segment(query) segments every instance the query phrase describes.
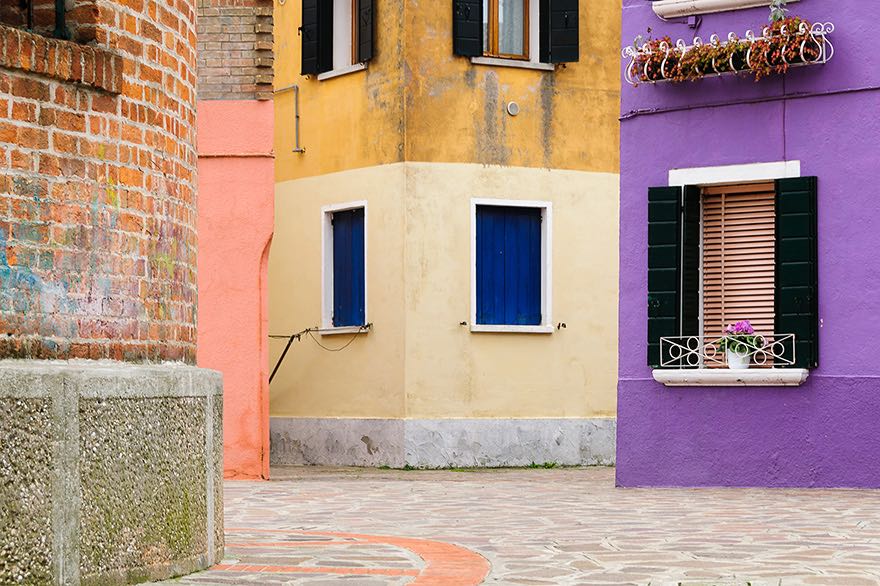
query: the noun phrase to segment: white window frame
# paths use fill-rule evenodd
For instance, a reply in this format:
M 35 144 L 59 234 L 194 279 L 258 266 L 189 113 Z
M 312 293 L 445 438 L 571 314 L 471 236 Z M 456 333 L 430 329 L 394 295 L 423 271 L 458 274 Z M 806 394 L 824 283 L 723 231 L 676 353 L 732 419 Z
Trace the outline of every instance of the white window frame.
M 361 62 L 357 63 L 353 62 L 353 36 L 354 18 L 352 0 L 333 0 L 333 69 L 319 74 L 316 78 L 321 81 L 364 70 L 367 66 Z
M 654 380 L 669 387 L 760 386 L 798 386 L 804 383 L 810 374 L 809 369 L 759 369 L 744 371 L 737 371 L 701 368 L 697 369 L 658 369 L 652 371 Z M 795 178 L 801 176 L 801 162 L 797 160 L 735 165 L 671 169 L 668 174 L 668 186 L 674 186 L 728 184 L 767 181 L 783 178 Z M 702 239 L 702 200 L 701 203 L 701 225 L 700 310 L 700 332 L 703 331 Z M 683 257 L 679 262 L 683 264 Z
M 333 325 L 332 315 L 334 302 L 333 297 L 333 232 L 332 217 L 333 213 L 364 208 L 364 324 L 369 323 L 368 314 L 368 226 L 368 206 L 366 200 L 359 200 L 345 203 L 328 205 L 321 207 L 322 243 L 321 274 L 322 290 L 322 304 L 321 335 L 328 335 L 341 334 L 367 331 L 363 327 L 353 326 L 347 326 L 337 327 Z
M 545 71 L 555 71 L 555 64 L 540 62 L 540 0 L 530 0 L 529 7 L 529 60 L 481 56 L 470 57 L 473 64 L 538 70 Z
M 552 315 L 552 202 L 548 201 L 483 198 L 472 198 L 470 207 L 471 223 L 471 301 L 470 332 L 552 334 L 554 330 Z M 542 210 L 541 241 L 541 303 L 542 323 L 538 325 L 490 325 L 477 323 L 477 277 L 476 264 L 477 206 L 491 206 L 537 208 Z

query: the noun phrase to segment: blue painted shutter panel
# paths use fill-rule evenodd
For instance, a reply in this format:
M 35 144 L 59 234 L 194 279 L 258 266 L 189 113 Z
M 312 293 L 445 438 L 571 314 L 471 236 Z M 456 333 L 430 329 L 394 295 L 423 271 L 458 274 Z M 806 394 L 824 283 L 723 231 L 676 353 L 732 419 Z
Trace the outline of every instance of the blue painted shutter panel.
M 338 327 L 364 325 L 365 321 L 364 208 L 333 213 L 333 326 Z
M 477 286 L 477 323 L 485 325 L 538 325 L 542 324 L 541 299 L 542 290 L 541 275 L 541 231 L 542 209 L 500 206 L 477 206 L 476 260 Z

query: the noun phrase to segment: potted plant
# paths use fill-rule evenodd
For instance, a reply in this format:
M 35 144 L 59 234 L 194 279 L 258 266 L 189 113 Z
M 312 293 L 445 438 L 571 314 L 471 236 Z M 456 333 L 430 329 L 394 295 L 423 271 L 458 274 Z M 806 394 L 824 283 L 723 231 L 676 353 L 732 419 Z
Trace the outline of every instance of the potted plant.
M 733 369 L 748 369 L 750 365 L 752 352 L 758 348 L 758 336 L 755 335 L 755 331 L 749 320 L 745 320 L 728 325 L 724 331 L 724 335 L 721 339 L 719 345 L 720 349 L 726 353 L 728 368 Z

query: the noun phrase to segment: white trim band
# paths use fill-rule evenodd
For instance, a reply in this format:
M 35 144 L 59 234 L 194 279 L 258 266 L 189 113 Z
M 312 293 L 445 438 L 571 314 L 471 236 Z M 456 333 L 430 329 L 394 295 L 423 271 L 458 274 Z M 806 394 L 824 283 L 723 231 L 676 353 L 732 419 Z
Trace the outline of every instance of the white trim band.
M 700 185 L 724 183 L 739 183 L 774 180 L 784 178 L 795 178 L 801 176 L 801 164 L 800 160 L 708 167 L 670 169 L 668 175 L 668 182 L 670 186 Z
M 695 15 L 762 7 L 769 7 L 769 0 L 659 0 L 652 3 L 653 10 L 660 18 L 672 18 Z M 799 0 L 787 0 L 794 3 Z
M 653 369 L 653 378 L 658 382 L 670 387 L 684 387 L 757 386 L 767 387 L 790 386 L 799 386 L 805 382 L 809 375 L 809 369 L 752 369 L 744 370 L 722 369 Z

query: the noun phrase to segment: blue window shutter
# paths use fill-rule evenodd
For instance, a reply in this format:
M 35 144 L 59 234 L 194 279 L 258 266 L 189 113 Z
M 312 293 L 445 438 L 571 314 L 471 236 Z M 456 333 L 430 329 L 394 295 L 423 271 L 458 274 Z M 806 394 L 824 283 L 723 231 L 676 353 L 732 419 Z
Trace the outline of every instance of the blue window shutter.
M 494 206 L 477 206 L 476 260 L 477 286 L 477 323 L 488 325 L 538 325 L 542 324 L 541 301 L 541 232 L 542 210 L 537 208 Z
M 364 208 L 333 213 L 333 325 L 337 327 L 365 325 L 364 217 Z

